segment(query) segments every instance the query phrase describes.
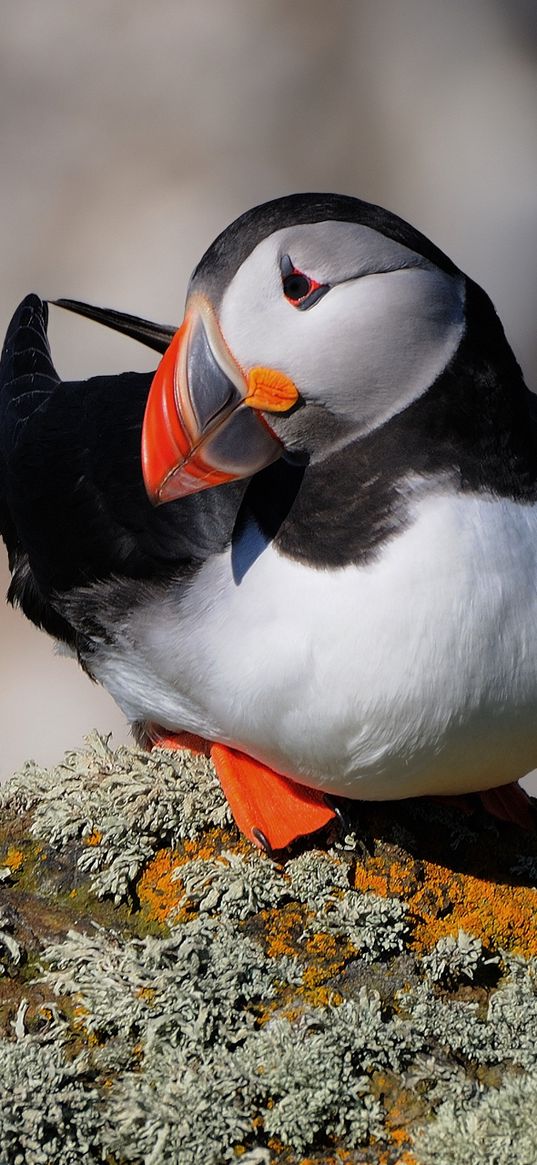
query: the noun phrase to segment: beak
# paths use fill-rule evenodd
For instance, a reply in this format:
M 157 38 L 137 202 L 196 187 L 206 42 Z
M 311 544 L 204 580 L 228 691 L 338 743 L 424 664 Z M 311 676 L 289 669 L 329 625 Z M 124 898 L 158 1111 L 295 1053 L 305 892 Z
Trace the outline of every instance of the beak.
M 142 432 L 142 469 L 147 492 L 154 504 L 170 501 L 235 479 L 249 477 L 278 458 L 282 452 L 282 445 L 261 413 L 289 411 L 300 396 L 295 385 L 286 375 L 273 369 L 257 367 L 246 373 L 240 367 L 227 347 L 211 303 L 197 294 L 189 302 L 185 319 L 166 351 L 155 374 L 148 397 Z

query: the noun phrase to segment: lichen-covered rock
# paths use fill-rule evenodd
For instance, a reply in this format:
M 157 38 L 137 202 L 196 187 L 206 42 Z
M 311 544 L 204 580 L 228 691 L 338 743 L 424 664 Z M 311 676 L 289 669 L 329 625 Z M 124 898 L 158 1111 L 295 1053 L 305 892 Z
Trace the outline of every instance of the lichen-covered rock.
M 222 1165 L 236 1160 L 244 1165 L 433 1165 L 534 1165 L 537 1155 L 534 1112 L 537 1095 L 537 838 L 480 815 L 468 816 L 429 801 L 357 806 L 349 811 L 355 835 L 339 836 L 336 829 L 275 864 L 248 844 L 235 830 L 209 760 L 189 754 L 112 748 L 94 735 L 83 753 L 71 753 L 50 772 L 28 763 L 0 792 L 0 1162 L 4 1165 L 128 1165 Z

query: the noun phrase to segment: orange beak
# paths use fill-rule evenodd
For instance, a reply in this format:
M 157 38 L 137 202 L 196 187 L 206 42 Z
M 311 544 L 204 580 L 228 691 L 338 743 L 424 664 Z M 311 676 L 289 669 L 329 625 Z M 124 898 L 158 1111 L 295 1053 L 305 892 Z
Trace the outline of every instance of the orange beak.
M 156 505 L 239 478 L 250 477 L 282 454 L 282 445 L 261 413 L 284 412 L 293 407 L 299 396 L 296 386 L 286 375 L 273 369 L 254 367 L 245 374 L 227 348 L 212 307 L 204 297 L 197 295 L 190 300 L 184 321 L 168 347 L 158 367 L 149 392 L 142 432 L 142 470 L 148 495 Z

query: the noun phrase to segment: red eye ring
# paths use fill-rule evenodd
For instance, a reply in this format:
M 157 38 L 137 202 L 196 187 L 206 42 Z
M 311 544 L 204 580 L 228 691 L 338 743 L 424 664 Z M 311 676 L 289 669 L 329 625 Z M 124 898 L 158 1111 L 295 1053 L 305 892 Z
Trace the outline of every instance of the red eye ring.
M 284 294 L 290 303 L 295 307 L 309 306 L 310 297 L 317 292 L 324 291 L 326 285 L 321 284 L 294 266 L 289 256 L 285 255 L 281 262 L 282 285 Z
M 293 270 L 290 274 L 284 277 L 283 282 L 283 288 L 286 298 L 293 304 L 298 304 L 302 302 L 315 290 L 321 285 L 297 270 Z

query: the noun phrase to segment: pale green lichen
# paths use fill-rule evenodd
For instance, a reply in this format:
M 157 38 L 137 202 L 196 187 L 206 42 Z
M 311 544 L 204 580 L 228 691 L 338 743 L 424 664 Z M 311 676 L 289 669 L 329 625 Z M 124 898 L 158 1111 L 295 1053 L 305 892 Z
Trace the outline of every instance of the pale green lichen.
M 4 975 L 10 968 L 15 967 L 20 964 L 23 953 L 20 943 L 16 939 L 13 934 L 13 922 L 8 913 L 4 908 L 0 907 L 0 976 Z
M 84 1055 L 68 1061 L 60 1043 L 43 1043 L 28 1034 L 15 1041 L 0 1040 L 0 1159 L 3 1165 L 77 1165 L 103 1161 L 99 1102 L 101 1097 L 88 1078 Z
M 216 1039 L 234 1040 L 254 1022 L 249 1005 L 261 999 L 268 1001 L 274 996 L 276 981 L 300 982 L 300 970 L 295 959 L 268 960 L 259 944 L 246 938 L 226 919 L 199 918 L 184 924 L 164 939 L 125 940 L 99 929 L 91 936 L 71 931 L 64 941 L 45 949 L 43 981 L 59 996 L 73 995 L 86 1016 L 84 1023 L 88 1032 L 133 1042 L 142 1037 L 149 1045 L 157 1039 L 192 1047 L 208 1046 Z
M 316 850 L 305 852 L 287 862 L 285 866 L 285 874 L 289 881 L 292 897 L 316 910 L 333 899 L 340 892 L 349 888 L 349 869 L 346 862 L 336 860 L 329 854 Z
M 276 1136 L 299 1153 L 306 1151 L 321 1133 L 341 1138 L 351 1147 L 361 1144 L 373 1135 L 380 1139 L 385 1137 L 383 1107 L 371 1094 L 370 1070 L 373 1062 L 379 1067 L 396 1059 L 389 1035 L 382 1022 L 378 997 L 363 991 L 358 1005 L 349 1002 L 337 1008 L 317 1009 L 293 1024 L 284 1019 L 274 1019 L 255 1037 L 248 1040 L 237 1058 L 250 1087 L 250 1095 L 265 1109 L 263 1121 L 266 1132 Z
M 470 1100 L 448 1099 L 440 1106 L 436 1118 L 416 1137 L 415 1154 L 419 1165 L 515 1165 L 534 1165 L 537 1160 L 537 1125 L 535 1118 L 537 1103 L 537 1077 L 526 1078 L 518 1076 L 508 1080 L 499 1088 L 485 1091 L 480 1087 Z
M 349 890 L 345 896 L 329 901 L 322 913 L 318 914 L 313 927 L 348 939 L 360 952 L 363 959 L 368 962 L 387 958 L 401 953 L 405 950 L 409 936 L 409 923 L 405 904 L 397 898 L 383 898 L 375 894 Z
M 178 928 L 169 939 L 112 940 L 101 932 L 91 937 L 73 933 L 44 953 L 49 967 L 42 978 L 60 998 L 68 995 L 82 1012 L 85 1029 L 99 1037 L 91 1061 L 100 1074 L 118 1070 L 122 1059 L 124 1071 L 106 1097 L 103 1143 L 129 1161 L 149 1161 L 154 1144 L 159 1143 L 164 1160 L 179 1164 L 185 1159 L 215 1165 L 233 1158 L 233 1145 L 251 1132 L 253 1119 L 260 1119 L 266 1132 L 275 1134 L 301 1152 L 320 1131 L 346 1136 L 349 1144 L 359 1144 L 371 1134 L 383 1136 L 383 1109 L 372 1095 L 367 1074 L 375 1066 L 397 1067 L 406 1054 L 406 1026 L 396 1019 L 387 1024 L 377 994 L 362 989 L 357 1001 L 310 1011 L 298 1024 L 282 1018 L 271 1020 L 259 1031 L 251 1005 L 272 998 L 276 981 L 299 982 L 297 966 L 289 959 L 269 960 L 227 920 L 197 919 Z M 143 1057 L 142 1070 L 131 1068 L 135 1044 Z
M 435 996 L 425 983 L 406 993 L 399 993 L 400 1005 L 411 1021 L 414 1030 L 426 1040 L 478 1064 L 490 1064 L 506 1062 L 529 1069 L 537 1068 L 537 995 L 533 962 L 522 970 L 519 965 L 515 974 L 490 995 L 485 1016 L 481 1014 L 480 1006 L 477 1002 L 441 999 Z
M 499 1165 L 537 1161 L 532 1122 L 537 1086 L 537 961 L 508 956 L 455 929 L 425 956 L 417 950 L 412 915 L 400 898 L 354 889 L 357 857 L 340 843 L 327 851 L 312 848 L 278 867 L 253 849 L 234 848 L 225 801 L 209 761 L 187 755 L 122 749 L 114 753 L 102 738 L 92 737 L 87 752 L 70 755 L 50 773 L 29 764 L 0 794 L 5 814 L 28 811 L 33 837 L 46 841 L 63 858 L 61 892 L 64 896 L 76 861 L 76 884 L 90 880 L 95 893 L 129 901 L 136 915 L 136 878 L 164 845 L 163 919 L 172 869 L 180 901 L 168 918 L 170 935 L 137 939 L 84 921 L 42 951 L 29 1014 L 32 1034 L 24 1027 L 28 1003 L 23 1001 L 0 1048 L 0 1165 L 65 1165 L 111 1161 L 118 1165 L 219 1165 L 240 1160 L 244 1165 L 295 1164 L 298 1155 L 313 1152 L 326 1159 L 336 1143 L 351 1151 L 377 1137 L 379 1154 L 391 1152 L 390 1129 L 422 1121 L 415 1148 L 418 1165 Z M 0 960 L 14 977 L 42 903 L 55 902 L 56 888 L 48 860 L 41 862 L 31 925 L 24 930 L 17 911 L 0 914 Z M 17 879 L 8 863 L 0 872 L 2 898 L 17 894 Z M 283 1155 L 266 1147 L 271 1136 L 284 1145 Z M 396 866 L 404 872 L 404 856 L 397 851 Z M 199 835 L 225 825 L 226 833 Z
M 126 1072 L 111 1093 L 107 1103 L 106 1149 L 118 1154 L 121 1161 L 158 1165 L 218 1165 L 237 1160 L 234 1147 L 252 1134 L 251 1118 L 232 1055 L 213 1053 L 205 1047 L 197 1057 L 169 1045 L 150 1047 L 144 1059 L 144 1073 Z
M 283 874 L 267 859 L 253 852 L 247 857 L 224 850 L 216 859 L 194 859 L 176 869 L 172 875 L 172 881 L 181 881 L 184 890 L 177 905 L 169 916 L 168 921 L 172 922 L 181 908 L 188 904 L 202 913 L 218 912 L 229 918 L 243 919 L 264 909 L 278 904 L 289 895 L 289 887 Z
M 335 860 L 335 850 L 330 854 L 311 850 L 286 863 L 285 874 L 289 880 L 291 896 L 315 911 L 315 916 L 308 928 L 309 933 L 325 932 L 346 938 L 358 949 L 365 960 L 372 961 L 401 953 L 405 950 L 410 931 L 406 905 L 396 897 L 384 898 L 373 893 L 365 893 L 351 888 L 348 859 Z
M 313 911 L 335 902 L 349 883 L 347 870 L 327 855 L 319 852 L 307 852 L 287 862 L 284 867 L 277 867 L 264 856 L 254 850 L 248 855 L 224 851 L 214 858 L 193 858 L 189 863 L 178 866 L 172 875 L 172 881 L 181 881 L 183 891 L 178 903 L 169 916 L 168 921 L 173 922 L 179 911 L 188 905 L 204 913 L 218 912 L 230 918 L 243 919 L 264 909 L 273 908 L 288 900 L 295 900 L 308 905 Z
M 63 763 L 50 770 L 45 770 L 30 762 L 0 790 L 0 806 L 5 811 L 32 811 L 31 834 L 61 851 L 72 840 L 91 841 L 78 857 L 79 870 L 90 874 L 91 889 L 99 897 L 111 896 L 116 904 L 123 901 L 147 860 L 164 844 L 175 845 L 182 839 L 194 838 L 204 829 L 229 823 L 231 818 L 211 763 L 203 756 L 159 749 L 150 753 L 127 747 L 112 750 L 105 738 L 93 733 L 88 739 L 88 751 L 67 753 Z
M 469 935 L 461 927 L 456 937 L 451 935 L 439 939 L 432 951 L 422 959 L 422 967 L 427 977 L 436 982 L 442 982 L 448 986 L 453 987 L 464 980 L 472 982 L 479 971 L 498 962 L 498 957 L 486 957 L 481 940 Z
M 349 887 L 348 871 L 327 855 L 309 852 L 290 861 L 282 871 L 254 851 L 248 856 L 225 851 L 214 858 L 192 859 L 187 865 L 182 864 L 172 873 L 172 881 L 181 881 L 182 891 L 177 904 L 167 917 L 170 924 L 187 905 L 203 913 L 218 913 L 227 918 L 243 919 L 264 909 L 273 908 L 290 899 L 304 903 L 315 913 L 306 930 L 306 934 L 328 933 L 344 937 L 361 951 L 363 958 L 369 962 L 404 952 L 410 934 L 406 908 L 398 898 L 387 899 L 371 893 L 364 894 Z

